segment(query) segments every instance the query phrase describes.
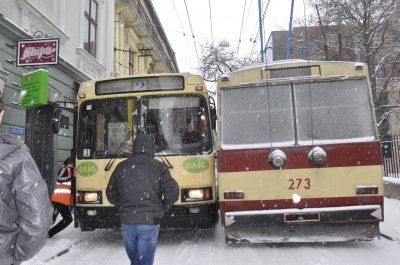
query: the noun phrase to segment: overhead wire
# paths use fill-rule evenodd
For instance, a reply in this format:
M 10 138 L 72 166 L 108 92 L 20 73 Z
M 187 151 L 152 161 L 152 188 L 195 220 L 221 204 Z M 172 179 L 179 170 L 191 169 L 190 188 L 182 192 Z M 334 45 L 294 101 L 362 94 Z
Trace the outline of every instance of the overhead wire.
M 270 1 L 271 0 L 268 0 L 265 7 L 262 19 L 263 23 L 264 24 L 266 13 L 269 7 Z M 265 28 L 266 28 L 264 25 L 263 30 L 263 34 L 264 40 L 263 38 L 264 47 L 262 52 L 266 53 L 265 52 L 265 47 L 267 43 L 266 44 L 266 39 Z
M 244 29 L 247 24 L 247 20 L 248 21 L 252 5 L 253 1 L 254 0 L 251 0 L 249 6 L 246 18 L 244 25 Z
M 256 36 L 255 39 L 251 38 L 252 41 L 253 39 L 253 44 L 252 49 L 250 55 L 251 56 L 252 56 L 255 50 L 255 48 L 259 38 L 259 31 L 256 32 Z M 269 5 L 270 1 L 271 0 L 268 0 L 268 1 L 263 9 L 262 23 L 264 23 L 265 19 L 266 13 L 268 10 Z M 259 26 L 257 21 L 256 26 L 255 30 L 256 29 L 257 30 L 257 26 Z M 265 34 L 264 35 L 265 37 Z
M 195 40 L 195 36 L 193 32 L 193 29 L 192 24 L 190 18 L 189 12 L 187 6 L 186 0 L 184 0 L 184 2 L 185 6 L 188 19 L 191 32 L 192 33 L 193 41 L 196 53 L 197 59 L 199 61 L 200 61 L 198 52 L 197 45 Z
M 191 34 L 188 34 L 186 33 L 182 30 L 180 30 L 173 28 L 162 26 L 158 24 L 150 22 L 143 22 L 143 24 L 147 24 L 154 25 L 159 28 L 173 32 L 184 36 L 185 37 L 186 37 Z M 214 38 L 214 41 L 217 42 L 220 40 L 225 40 L 231 42 L 237 42 L 238 40 L 237 38 L 227 39 L 228 38 L 224 38 L 218 39 L 220 38 Z M 212 40 L 210 37 L 211 36 L 196 35 L 195 38 L 199 39 Z M 246 41 L 251 39 L 250 38 L 243 38 L 242 41 Z
M 241 42 L 241 39 L 243 27 L 244 18 L 246 9 L 247 1 L 248 0 L 245 0 L 244 5 L 242 16 L 240 31 L 239 37 L 237 50 L 236 57 L 237 58 L 238 58 L 239 50 Z
M 170 0 L 172 1 L 175 12 L 178 18 L 179 23 L 182 30 L 183 35 L 185 42 L 185 43 L 187 50 L 189 50 L 189 46 L 187 42 L 185 30 L 184 29 L 178 12 L 174 2 L 174 0 Z M 191 58 L 190 53 L 188 53 L 189 61 L 192 62 Z M 192 68 L 192 65 L 189 66 Z
M 174 1 L 175 0 L 171 0 L 176 14 L 181 28 L 184 36 L 186 35 L 181 21 L 179 14 L 177 11 Z
M 190 35 L 185 32 L 183 24 L 175 3 L 174 0 L 171 0 L 174 8 L 174 11 L 178 19 L 180 27 L 180 30 L 159 25 L 155 23 L 144 21 L 141 22 L 144 24 L 151 24 L 157 27 L 180 34 L 184 37 L 186 46 L 189 50 L 189 48 L 186 37 Z M 220 39 L 215 39 L 214 34 L 213 20 L 216 16 L 213 15 L 212 9 L 211 0 L 209 0 L 209 12 L 208 17 L 210 22 L 211 40 L 212 43 L 216 43 L 219 41 L 237 42 L 240 43 L 244 41 L 251 40 L 248 38 L 244 38 L 240 37 L 240 40 L 236 39 L 228 39 L 224 38 Z M 184 0 L 186 14 L 188 18 L 190 28 L 196 53 L 197 58 L 199 62 L 198 44 L 195 40 L 202 39 L 209 40 L 210 38 L 209 36 L 205 36 L 195 35 L 193 30 L 193 26 L 189 12 L 186 0 Z M 244 17 L 242 17 L 241 36 L 243 33 Z M 249 17 L 250 12 L 250 8 L 248 9 L 246 20 L 246 24 Z M 194 61 L 190 59 L 185 61 Z M 243 13 L 245 15 L 245 8 Z M 250 4 L 251 6 L 252 0 Z
M 209 12 L 208 16 L 210 23 L 211 43 L 214 43 L 220 41 L 225 40 L 229 42 L 238 42 L 237 51 L 238 55 L 242 41 L 252 41 L 252 38 L 242 38 L 243 34 L 244 25 L 247 24 L 248 19 L 251 11 L 252 0 L 249 5 L 246 0 L 243 11 L 242 16 L 242 21 L 240 34 L 239 39 L 225 39 L 227 38 L 219 39 L 215 39 L 214 34 L 213 20 L 216 16 L 213 15 L 212 9 L 211 0 L 209 0 Z M 197 62 L 201 61 L 200 60 L 198 46 L 197 40 L 201 38 L 206 40 L 210 38 L 209 36 L 198 36 L 194 34 L 192 21 L 191 20 L 191 15 L 189 12 L 186 0 L 184 0 L 186 14 L 188 19 L 189 24 L 194 46 L 197 58 Z M 189 35 L 185 31 L 183 24 L 178 12 L 177 7 L 173 0 L 172 1 L 173 7 L 179 22 L 181 31 L 175 28 L 173 29 L 167 27 L 163 27 L 164 28 L 170 30 L 168 31 L 173 31 L 183 35 L 185 42 L 186 46 L 189 51 L 189 46 L 186 39 Z M 257 32 L 256 40 L 254 41 L 253 45 L 255 45 L 259 37 Z M 189 56 L 189 60 L 185 59 L 185 61 L 195 62 Z M 246 7 L 248 7 L 247 12 L 247 16 L 246 13 Z M 264 8 L 264 18 L 266 9 Z M 144 23 L 148 23 L 147 21 L 141 21 Z M 162 27 L 162 25 L 156 25 L 158 27 Z M 246 14 L 246 20 L 244 18 Z
M 255 26 L 252 32 L 253 32 L 251 36 L 250 41 L 253 42 L 253 46 L 251 52 L 251 56 L 254 52 L 256 43 L 257 43 L 259 36 L 259 24 L 258 20 L 255 24 Z M 263 16 L 262 21 L 264 18 Z M 262 13 L 265 14 L 265 12 Z M 255 36 L 255 37 L 252 36 L 256 35 Z
M 250 13 L 253 1 L 254 0 L 251 0 L 250 3 L 247 14 L 246 19 L 244 24 L 244 28 L 246 28 L 247 22 L 249 18 Z M 242 39 L 242 41 L 245 40 L 249 40 L 251 43 L 252 39 L 251 38 L 249 39 Z
M 211 35 L 212 45 L 214 45 L 213 29 L 212 18 L 211 2 L 211 0 L 209 0 L 209 11 L 210 17 L 209 15 L 210 25 L 210 29 Z

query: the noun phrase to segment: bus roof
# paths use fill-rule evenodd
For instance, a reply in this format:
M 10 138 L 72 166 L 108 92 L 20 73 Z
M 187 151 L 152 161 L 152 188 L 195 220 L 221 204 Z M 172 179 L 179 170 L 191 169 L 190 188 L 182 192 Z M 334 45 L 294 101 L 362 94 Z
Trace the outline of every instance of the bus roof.
M 80 85 L 78 94 L 78 98 L 91 98 L 99 96 L 114 96 L 121 95 L 121 93 L 129 94 L 136 93 L 153 93 L 158 94 L 161 90 L 153 89 L 140 91 L 136 91 L 112 92 L 101 94 L 96 95 L 96 91 L 97 83 L 101 83 L 110 82 L 110 84 L 114 82 L 121 81 L 121 86 L 125 79 L 129 82 L 130 79 L 133 80 L 137 79 L 139 83 L 143 82 L 147 83 L 146 79 L 153 79 L 153 80 L 158 78 L 165 79 L 165 77 L 182 77 L 184 81 L 184 85 L 179 85 L 179 88 L 176 89 L 170 88 L 161 92 L 166 93 L 194 93 L 192 92 L 201 93 L 207 93 L 207 88 L 201 75 L 196 74 L 184 73 L 160 73 L 156 74 L 152 74 L 134 75 L 119 77 L 108 77 L 99 79 L 91 80 L 85 82 Z M 163 81 L 159 81 L 158 84 L 163 84 Z
M 368 76 L 367 64 L 366 63 L 342 61 L 310 61 L 297 59 L 295 60 L 288 60 L 276 61 L 266 64 L 260 64 L 248 66 L 233 72 L 223 74 L 218 77 L 218 86 L 220 87 L 237 86 L 246 83 L 252 83 L 270 81 L 286 81 L 295 79 L 332 77 L 336 76 L 345 77 Z M 292 69 L 289 72 L 288 69 Z

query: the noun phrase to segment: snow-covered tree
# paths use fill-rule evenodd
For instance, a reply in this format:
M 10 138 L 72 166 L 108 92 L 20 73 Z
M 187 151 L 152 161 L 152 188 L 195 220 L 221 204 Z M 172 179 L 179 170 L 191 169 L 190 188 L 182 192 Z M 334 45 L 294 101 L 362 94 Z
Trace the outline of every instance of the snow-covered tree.
M 377 108 L 376 112 L 378 121 L 381 121 L 390 110 L 387 108 L 389 91 L 398 80 L 398 78 L 393 78 L 398 75 L 400 63 L 400 0 L 309 0 L 309 4 L 316 11 L 312 21 L 314 25 L 319 25 L 324 33 L 329 29 L 335 28 L 337 39 L 333 40 L 324 36 L 323 51 L 326 58 L 331 59 L 339 59 L 343 50 L 350 50 L 355 56 L 354 60 L 365 62 L 368 66 L 370 79 L 373 93 L 373 97 Z M 381 123 L 381 132 L 386 134 L 387 128 Z M 335 55 L 339 58 L 335 58 L 331 55 Z
M 201 72 L 205 81 L 210 82 L 216 82 L 218 75 L 225 73 L 234 71 L 248 65 L 252 64 L 257 63 L 258 58 L 250 57 L 238 57 L 236 51 L 228 48 L 208 43 L 201 47 L 201 55 L 199 69 Z

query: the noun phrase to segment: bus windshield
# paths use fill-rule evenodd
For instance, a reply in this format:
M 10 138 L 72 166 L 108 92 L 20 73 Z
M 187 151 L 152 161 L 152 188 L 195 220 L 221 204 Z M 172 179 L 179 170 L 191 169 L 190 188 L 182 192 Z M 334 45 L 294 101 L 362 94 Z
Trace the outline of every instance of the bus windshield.
M 289 84 L 225 88 L 221 94 L 221 113 L 224 118 L 221 122 L 222 140 L 222 148 L 240 148 L 274 146 L 308 145 L 314 143 L 326 143 L 364 141 L 371 141 L 375 139 L 373 115 L 368 95 L 368 87 L 367 80 L 363 78 L 344 79 L 344 80 L 301 82 L 293 82 Z
M 169 95 L 167 96 L 145 96 L 140 99 L 132 98 L 105 99 L 86 101 L 80 107 L 78 145 L 77 152 L 78 158 L 83 159 L 125 157 L 132 153 L 132 140 L 129 132 L 143 131 L 154 138 L 156 154 L 172 155 L 204 154 L 212 151 L 212 138 L 206 99 L 202 96 L 196 95 Z M 118 150 L 121 145 L 121 151 Z
M 369 100 L 367 79 L 348 79 L 337 81 L 326 81 L 295 84 L 295 92 L 298 132 L 298 139 L 300 144 L 311 144 L 312 141 L 328 143 L 352 141 L 370 141 L 375 139 L 373 115 L 371 104 Z
M 107 99 L 86 101 L 80 106 L 78 143 L 77 154 L 78 158 L 103 158 L 120 156 L 125 157 L 130 153 L 128 142 L 127 136 L 133 129 L 133 112 L 136 100 L 133 98 L 120 98 L 118 99 Z M 121 145 L 124 145 L 122 151 L 117 151 Z
M 156 147 L 155 152 L 167 155 L 178 154 L 202 154 L 209 153 L 212 149 L 211 130 L 209 124 L 209 118 L 206 98 L 199 95 L 168 95 L 166 96 L 148 96 L 142 97 L 138 103 L 138 109 L 140 114 L 138 118 L 138 123 L 139 129 L 153 136 Z

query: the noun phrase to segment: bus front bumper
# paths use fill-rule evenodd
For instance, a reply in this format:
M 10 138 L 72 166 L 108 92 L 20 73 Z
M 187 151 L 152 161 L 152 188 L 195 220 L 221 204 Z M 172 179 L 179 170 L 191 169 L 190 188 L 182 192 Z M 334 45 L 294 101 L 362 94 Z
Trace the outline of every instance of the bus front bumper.
M 216 223 L 218 216 L 217 204 L 213 202 L 214 203 L 182 205 L 174 205 L 169 211 L 165 213 L 161 223 L 161 228 L 181 228 L 196 227 L 207 228 L 211 227 Z M 120 220 L 118 210 L 112 206 L 107 207 L 75 206 L 75 216 L 82 231 L 91 231 L 97 228 L 116 228 L 120 227 Z
M 358 240 L 370 240 L 380 236 L 379 227 L 379 222 L 382 221 L 382 210 L 380 205 L 368 205 L 364 206 L 331 207 L 323 208 L 287 209 L 253 211 L 225 212 L 225 236 L 227 243 L 274 243 L 297 242 L 334 242 Z
M 174 205 L 169 211 L 165 213 L 161 223 L 161 228 L 185 228 L 192 227 L 209 228 L 213 226 L 217 221 L 218 215 L 218 210 L 216 201 L 211 203 L 196 204 L 184 205 Z
M 102 207 L 79 206 L 75 206 L 75 217 L 82 231 L 91 231 L 97 228 L 116 228 L 120 227 L 120 220 L 118 212 L 116 208 L 111 206 L 107 207 L 102 206 Z

